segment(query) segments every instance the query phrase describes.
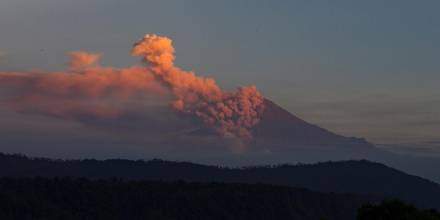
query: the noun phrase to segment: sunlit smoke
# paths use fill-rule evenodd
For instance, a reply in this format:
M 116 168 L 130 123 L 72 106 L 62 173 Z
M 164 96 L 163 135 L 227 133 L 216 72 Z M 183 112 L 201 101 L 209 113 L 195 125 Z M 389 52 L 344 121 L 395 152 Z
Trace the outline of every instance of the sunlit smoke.
M 86 67 L 91 66 L 97 64 L 98 61 L 101 55 L 99 54 L 90 53 L 82 51 L 75 51 L 70 53 L 69 67 L 73 69 L 77 69 Z
M 154 35 L 145 35 L 145 37 L 136 43 L 132 51 L 133 56 L 143 56 L 143 61 L 150 65 L 153 74 L 170 89 L 177 98 L 173 105 L 176 110 L 199 117 L 207 124 L 216 128 L 220 134 L 249 138 L 251 137 L 250 129 L 259 122 L 260 117 L 264 109 L 264 99 L 257 90 L 255 86 L 241 87 L 236 91 L 232 92 L 228 92 L 222 91 L 213 79 L 196 76 L 193 72 L 184 71 L 179 68 L 174 66 L 174 50 L 171 39 Z
M 73 120 L 86 116 L 115 118 L 128 113 L 126 99 L 135 99 L 144 95 L 162 95 L 168 93 L 175 99 L 169 104 L 174 110 L 188 116 L 194 117 L 204 122 L 207 127 L 214 128 L 220 136 L 235 137 L 248 139 L 252 137 L 251 129 L 258 123 L 264 110 L 264 98 L 257 90 L 255 86 L 240 87 L 235 91 L 223 91 L 212 78 L 197 77 L 195 73 L 182 70 L 174 65 L 174 49 L 170 38 L 154 35 L 147 35 L 135 44 L 132 50 L 132 55 L 141 56 L 146 66 L 136 66 L 122 69 L 100 66 L 98 62 L 101 55 L 79 51 L 70 53 L 69 67 L 66 71 L 56 72 L 26 72 L 20 73 L 0 72 L 0 85 L 15 90 L 9 102 L 14 109 L 19 112 L 44 114 Z

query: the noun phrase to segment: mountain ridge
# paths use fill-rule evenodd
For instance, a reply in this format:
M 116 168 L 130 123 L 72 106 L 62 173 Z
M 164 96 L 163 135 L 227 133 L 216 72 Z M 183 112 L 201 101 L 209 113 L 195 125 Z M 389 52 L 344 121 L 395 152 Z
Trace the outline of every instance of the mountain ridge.
M 45 158 L 29 158 L 24 156 L 0 154 L 0 176 L 21 177 L 43 176 L 48 177 L 67 176 L 93 178 L 114 178 L 173 181 L 180 180 L 195 182 L 255 183 L 261 183 L 275 185 L 305 188 L 319 192 L 352 193 L 394 197 L 411 202 L 423 207 L 430 207 L 440 208 L 440 185 L 431 181 L 396 170 L 385 165 L 364 160 L 358 161 L 324 162 L 309 165 L 305 164 L 233 168 L 210 166 L 187 162 L 172 162 L 158 159 L 147 161 L 139 160 L 135 161 L 119 159 L 99 160 L 53 160 Z

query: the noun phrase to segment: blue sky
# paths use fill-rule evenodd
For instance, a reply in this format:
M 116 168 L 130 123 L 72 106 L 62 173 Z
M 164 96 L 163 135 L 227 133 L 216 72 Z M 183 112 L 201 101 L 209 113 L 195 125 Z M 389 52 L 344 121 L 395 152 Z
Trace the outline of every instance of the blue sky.
M 184 69 L 193 70 L 200 75 L 214 77 L 223 88 L 232 89 L 241 85 L 254 84 L 268 97 L 303 119 L 344 135 L 365 137 L 376 143 L 428 142 L 440 140 L 440 65 L 438 61 L 440 53 L 440 26 L 439 1 L 378 1 L 207 1 L 75 0 L 1 0 L 0 5 L 0 70 L 62 69 L 66 61 L 66 53 L 73 50 L 83 50 L 103 52 L 103 64 L 121 67 L 136 64 L 139 60 L 128 55 L 132 44 L 146 33 L 165 35 L 173 39 L 176 50 L 176 63 Z

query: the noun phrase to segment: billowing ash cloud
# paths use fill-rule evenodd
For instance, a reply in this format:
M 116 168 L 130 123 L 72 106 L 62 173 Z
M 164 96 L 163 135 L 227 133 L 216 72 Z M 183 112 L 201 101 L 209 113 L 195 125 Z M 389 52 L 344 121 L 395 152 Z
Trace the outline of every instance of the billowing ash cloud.
M 24 113 L 36 113 L 74 120 L 78 120 L 83 117 L 118 118 L 131 113 L 130 104 L 133 100 L 143 101 L 148 96 L 154 96 L 167 100 L 171 97 L 170 105 L 175 111 L 188 116 L 195 117 L 202 121 L 208 126 L 215 129 L 220 135 L 225 136 L 244 138 L 252 138 L 250 129 L 258 123 L 264 110 L 264 98 L 257 90 L 255 86 L 241 87 L 234 91 L 222 91 L 213 79 L 196 76 L 195 73 L 182 70 L 174 65 L 174 50 L 171 39 L 155 35 L 147 35 L 135 44 L 132 50 L 133 56 L 141 56 L 147 67 L 137 66 L 121 69 L 100 66 L 98 62 L 101 55 L 79 51 L 70 53 L 69 67 L 66 71 L 58 72 L 0 72 L 0 86 L 14 91 L 6 93 L 10 96 L 8 102 L 14 110 Z
M 143 57 L 143 61 L 150 65 L 152 72 L 159 81 L 170 89 L 177 99 L 173 102 L 173 106 L 176 110 L 199 117 L 207 124 L 216 127 L 221 134 L 228 135 L 233 135 L 241 137 L 251 137 L 250 128 L 257 124 L 264 109 L 263 103 L 264 99 L 256 89 L 255 86 L 243 87 L 234 92 L 228 92 L 222 91 L 213 79 L 198 77 L 192 72 L 186 72 L 174 66 L 174 50 L 171 39 L 154 35 L 147 35 L 135 44 L 131 54 Z

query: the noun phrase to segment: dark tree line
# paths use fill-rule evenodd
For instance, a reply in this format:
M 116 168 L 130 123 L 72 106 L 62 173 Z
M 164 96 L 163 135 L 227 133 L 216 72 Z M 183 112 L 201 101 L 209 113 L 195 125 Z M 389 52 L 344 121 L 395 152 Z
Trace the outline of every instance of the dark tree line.
M 265 219 L 299 219 L 303 220 L 314 219 L 320 219 L 351 220 L 355 219 L 356 211 L 362 204 L 373 201 L 373 199 L 354 195 L 344 194 L 318 193 L 302 189 L 254 184 L 188 183 L 183 181 L 171 182 L 129 181 L 118 179 L 92 180 L 83 178 L 37 178 L 0 178 L 0 219 L 18 219 L 22 220 L 31 219 L 113 219 L 194 220 L 209 220 L 248 219 L 254 220 Z
M 426 209 L 418 210 L 415 206 L 404 203 L 398 200 L 386 200 L 379 204 L 370 204 L 362 206 L 358 211 L 357 220 L 440 220 L 440 213 L 433 209 Z
M 140 160 L 136 161 L 116 159 L 108 160 L 53 160 L 42 158 L 30 158 L 19 155 L 8 155 L 0 153 L 0 176 L 19 177 L 28 177 L 43 176 L 47 177 L 68 176 L 81 177 L 95 179 L 116 177 L 128 180 L 154 180 L 175 181 L 180 179 L 191 182 L 204 182 L 247 183 L 251 184 L 258 183 L 305 188 L 316 191 L 327 192 L 365 194 L 396 198 L 409 202 L 421 207 L 440 209 L 440 185 L 422 178 L 410 175 L 381 164 L 365 161 L 354 161 L 326 162 L 307 165 L 306 164 L 250 167 L 239 169 L 233 169 L 202 165 L 185 162 L 175 162 L 159 160 L 144 161 Z
M 15 219 L 23 220 L 30 219 L 43 219 L 47 220 L 56 219 L 103 219 L 110 220 L 115 219 L 192 220 L 209 220 L 248 219 L 255 220 L 264 219 L 333 220 L 440 220 L 440 214 L 434 209 L 420 209 L 396 200 L 386 200 L 379 204 L 377 198 L 348 194 L 318 193 L 303 189 L 257 184 L 192 183 L 181 181 L 172 182 L 152 181 L 142 181 L 115 179 L 94 179 L 61 177 L 7 178 L 0 178 L 0 220 Z

